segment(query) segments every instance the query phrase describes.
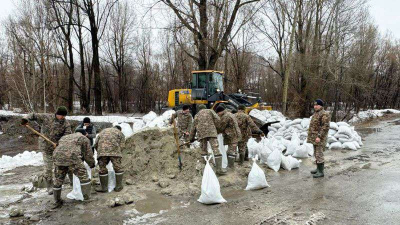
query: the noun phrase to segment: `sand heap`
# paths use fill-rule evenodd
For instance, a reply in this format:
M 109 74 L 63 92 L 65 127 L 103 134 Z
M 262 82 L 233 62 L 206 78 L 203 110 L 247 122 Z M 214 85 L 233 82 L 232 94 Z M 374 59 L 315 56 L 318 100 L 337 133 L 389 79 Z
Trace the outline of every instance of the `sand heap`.
M 126 141 L 125 147 L 123 150 L 123 164 L 127 172 L 128 176 L 136 180 L 145 181 L 153 180 L 155 176 L 161 179 L 166 178 L 181 180 L 191 180 L 200 173 L 196 169 L 196 164 L 200 153 L 195 149 L 185 149 L 181 150 L 181 157 L 183 165 L 182 171 L 179 168 L 178 164 L 177 148 L 172 128 L 147 128 L 129 137 Z

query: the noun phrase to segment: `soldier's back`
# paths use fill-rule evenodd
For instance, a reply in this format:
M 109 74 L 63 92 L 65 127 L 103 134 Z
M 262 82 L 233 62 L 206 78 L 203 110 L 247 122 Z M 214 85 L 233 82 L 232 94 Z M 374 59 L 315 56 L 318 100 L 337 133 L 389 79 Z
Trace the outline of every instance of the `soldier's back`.
M 81 138 L 85 138 L 82 134 L 78 133 L 74 133 L 72 134 L 66 135 L 61 138 L 58 145 L 54 151 L 53 155 L 54 163 L 55 165 L 60 166 L 68 166 L 72 165 L 75 161 L 79 159 L 81 155 L 81 148 L 79 140 Z

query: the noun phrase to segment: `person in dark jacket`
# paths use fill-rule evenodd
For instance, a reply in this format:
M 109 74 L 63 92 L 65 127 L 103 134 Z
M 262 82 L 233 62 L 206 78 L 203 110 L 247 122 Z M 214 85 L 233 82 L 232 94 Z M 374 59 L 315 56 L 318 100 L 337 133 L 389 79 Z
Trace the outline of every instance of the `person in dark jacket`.
M 85 117 L 82 122 L 75 130 L 75 132 L 79 129 L 84 129 L 86 132 L 85 136 L 90 140 L 90 145 L 93 146 L 94 142 L 94 138 L 96 137 L 96 129 L 94 125 L 95 124 L 92 124 L 89 117 Z M 93 147 L 92 147 L 92 151 L 94 151 Z

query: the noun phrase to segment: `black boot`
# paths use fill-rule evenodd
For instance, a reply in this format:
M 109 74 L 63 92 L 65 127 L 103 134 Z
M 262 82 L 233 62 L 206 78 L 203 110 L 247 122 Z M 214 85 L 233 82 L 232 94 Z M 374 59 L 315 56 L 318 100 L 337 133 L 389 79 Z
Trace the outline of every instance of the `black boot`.
M 108 191 L 108 174 L 103 174 L 105 175 L 99 175 L 100 181 L 100 187 L 96 188 L 95 190 L 98 192 L 103 192 L 103 193 Z
M 239 165 L 243 165 L 245 158 L 245 152 L 241 152 L 243 153 L 239 153 Z
M 114 191 L 119 192 L 123 189 L 123 172 L 119 173 L 115 173 L 116 179 L 116 186 L 114 190 Z
M 62 189 L 61 187 L 59 188 L 54 188 L 53 191 L 54 198 L 54 202 L 51 207 L 53 209 L 55 209 L 61 207 L 63 205 L 63 201 L 61 199 L 61 193 Z
M 318 163 L 317 166 L 317 172 L 312 176 L 315 178 L 324 177 L 324 163 Z

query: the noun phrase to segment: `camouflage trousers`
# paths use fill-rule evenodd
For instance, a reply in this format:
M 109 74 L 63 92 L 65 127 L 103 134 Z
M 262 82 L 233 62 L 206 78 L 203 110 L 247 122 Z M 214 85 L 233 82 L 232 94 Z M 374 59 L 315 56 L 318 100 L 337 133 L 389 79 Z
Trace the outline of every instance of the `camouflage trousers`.
M 324 163 L 324 156 L 323 152 L 325 148 L 325 145 L 314 145 L 314 156 L 316 160 L 316 163 Z
M 200 140 L 199 139 L 201 150 L 201 154 L 204 155 L 208 155 L 208 147 L 207 142 L 209 142 L 211 146 L 212 150 L 215 156 L 216 155 L 220 155 L 220 153 L 218 147 L 219 147 L 217 138 L 211 137 L 207 137 L 209 138 L 204 138 Z
M 106 167 L 110 161 L 112 162 L 115 173 L 120 173 L 124 172 L 122 166 L 122 157 L 104 156 L 98 158 L 99 172 L 100 175 L 108 174 L 108 170 Z
M 248 139 L 245 139 L 245 140 L 238 142 L 238 146 L 239 154 L 243 154 L 242 153 L 244 154 L 246 152 Z
M 88 176 L 87 171 L 82 161 L 80 163 L 70 166 L 56 166 L 55 169 L 55 175 L 54 188 L 61 188 L 65 178 L 69 170 L 71 170 L 79 179 L 82 185 L 83 184 L 90 182 L 90 180 Z
M 227 154 L 230 155 L 236 156 L 237 151 L 238 143 L 232 143 L 228 144 L 228 147 Z
M 53 155 L 54 149 L 53 147 L 49 147 L 47 144 L 39 142 L 39 150 L 42 152 L 43 156 L 44 165 L 45 169 L 43 178 L 44 177 L 47 180 L 52 180 L 53 178 Z

